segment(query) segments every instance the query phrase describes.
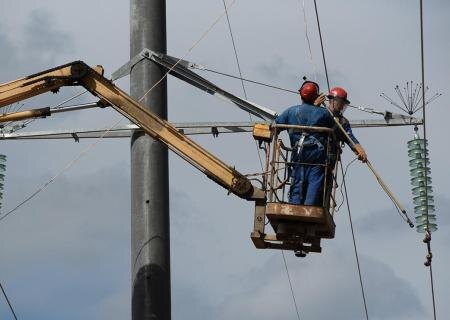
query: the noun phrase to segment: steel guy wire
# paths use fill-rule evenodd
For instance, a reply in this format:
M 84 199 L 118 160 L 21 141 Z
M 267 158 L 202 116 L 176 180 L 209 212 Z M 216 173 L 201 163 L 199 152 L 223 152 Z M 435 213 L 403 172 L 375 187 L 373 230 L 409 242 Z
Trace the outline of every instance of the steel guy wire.
M 358 253 L 357 248 L 355 235 L 352 220 L 350 207 L 348 195 L 346 186 L 346 182 L 344 174 L 344 170 L 341 162 L 340 164 L 341 170 L 343 177 L 343 184 L 348 213 L 352 236 L 355 255 L 357 266 L 362 295 L 365 313 L 366 318 L 367 320 L 369 319 L 365 294 L 362 277 L 361 270 Z
M 426 112 L 425 87 L 426 89 L 425 82 L 424 53 L 424 48 L 423 15 L 423 0 L 420 0 L 420 31 L 421 53 L 421 66 L 422 88 L 422 104 L 423 126 L 423 137 L 424 141 L 427 141 L 426 128 Z M 431 263 L 431 236 L 427 243 L 428 254 L 430 257 L 429 262 L 429 266 L 430 280 L 432 300 L 433 312 L 434 319 L 436 320 L 436 308 L 434 288 L 434 283 L 432 270 Z M 428 198 L 428 186 L 427 177 L 428 177 L 427 170 L 428 166 L 425 160 L 425 197 Z M 427 231 L 429 228 L 429 215 L 428 208 L 427 206 L 426 211 L 427 223 Z
M 228 27 L 230 34 L 234 51 L 234 53 L 239 74 L 241 79 L 241 83 L 244 95 L 246 100 L 248 100 L 248 99 L 244 83 L 241 69 L 238 55 L 234 38 L 228 13 L 228 10 L 226 5 L 225 0 L 222 0 L 227 20 Z M 262 172 L 264 169 L 264 165 L 263 167 L 262 159 L 259 147 L 258 148 L 258 143 L 255 139 L 255 144 Z M 253 118 L 251 114 L 249 113 L 248 113 L 250 121 L 253 122 Z
M 289 283 L 290 288 L 296 312 L 298 320 L 300 320 L 300 316 L 298 306 L 296 301 L 290 276 L 288 268 L 286 259 L 285 257 L 284 250 L 281 250 L 282 255 L 286 272 Z
M 0 281 L 0 288 L 10 309 L 12 313 L 15 320 L 17 320 L 18 319 L 15 312 L 13 307 L 5 291 L 3 286 Z

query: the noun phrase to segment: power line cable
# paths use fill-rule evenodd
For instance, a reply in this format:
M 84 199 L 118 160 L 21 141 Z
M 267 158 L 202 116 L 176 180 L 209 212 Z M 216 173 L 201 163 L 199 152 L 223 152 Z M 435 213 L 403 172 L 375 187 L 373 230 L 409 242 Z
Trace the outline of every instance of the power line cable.
M 327 67 L 325 55 L 324 50 L 324 48 L 322 36 L 320 25 L 318 10 L 316 0 L 314 0 L 314 2 L 316 17 L 318 28 L 319 35 L 320 39 L 321 48 L 323 60 L 325 71 L 326 78 L 327 82 L 328 91 L 330 91 L 330 85 Z
M 0 281 L 0 288 L 10 309 L 13 315 L 15 320 L 17 320 L 18 319 L 15 312 L 13 307 L 5 291 L 3 286 Z
M 343 174 L 343 177 L 340 188 L 339 187 L 342 198 L 342 202 L 339 205 L 336 211 L 337 212 L 340 210 L 345 201 L 345 197 L 343 191 L 343 183 L 345 178 L 347 174 L 347 172 L 349 168 L 358 158 L 357 157 L 352 160 L 352 161 L 347 164 L 345 170 Z M 339 162 L 341 162 L 340 159 Z
M 366 319 L 368 320 L 369 319 L 366 300 L 361 271 L 359 259 L 356 242 L 354 230 L 352 221 L 351 212 L 350 208 L 348 195 L 346 186 L 345 173 L 343 167 L 342 162 L 340 162 L 340 166 L 343 177 L 343 184 L 346 201 L 350 224 L 353 242 L 354 249 L 356 260 L 359 277 L 360 284 L 363 301 Z
M 425 95 L 426 91 L 425 80 L 424 55 L 424 48 L 423 15 L 423 0 L 420 0 L 420 31 L 421 53 L 421 66 L 422 88 L 422 105 L 423 127 L 423 138 L 426 144 L 427 139 L 426 128 L 426 104 Z M 428 205 L 425 206 L 426 218 L 426 222 L 427 226 L 426 235 L 424 241 L 427 245 L 428 252 L 426 266 L 428 262 L 429 269 L 432 300 L 433 314 L 434 320 L 436 320 L 436 308 L 434 286 L 434 282 L 431 263 L 432 263 L 431 240 L 431 232 L 429 228 L 429 214 Z M 424 161 L 425 171 L 425 177 L 424 181 L 425 187 L 425 198 L 428 199 L 428 166 L 426 161 Z
M 298 306 L 295 297 L 291 280 L 288 268 L 287 263 L 284 252 L 284 250 L 281 250 L 285 268 L 287 276 L 289 283 L 290 288 L 292 297 L 296 312 L 298 320 L 300 320 L 300 316 Z
M 243 92 L 246 99 L 248 99 L 243 79 L 240 65 L 237 51 L 234 38 L 228 13 L 228 10 L 226 5 L 225 0 L 222 0 L 224 7 L 226 15 L 228 27 L 230 34 L 234 51 L 236 61 L 238 69 L 239 75 L 240 75 Z
M 303 13 L 303 17 L 305 28 L 305 40 L 306 40 L 309 51 L 309 54 L 311 62 L 313 66 L 315 81 L 315 82 L 319 81 L 317 80 L 318 78 L 317 67 L 315 61 L 314 61 L 312 52 L 311 45 L 308 32 L 308 27 L 306 11 L 305 0 L 299 0 L 301 3 Z
M 236 79 L 255 84 L 267 87 L 274 89 L 291 93 L 298 95 L 298 91 L 296 91 L 268 84 L 253 80 L 248 79 L 233 75 L 222 72 L 208 68 L 200 67 L 202 68 L 195 68 L 202 71 L 206 71 L 214 73 L 228 77 Z
M 232 30 L 227 7 L 225 1 L 226 0 L 222 0 L 227 20 L 228 27 L 230 34 L 234 51 L 236 61 L 238 69 L 239 74 L 241 79 L 241 83 L 244 95 L 246 100 L 248 100 L 248 99 L 244 83 L 242 74 L 238 55 Z M 255 144 L 262 172 L 263 170 L 264 172 L 264 168 L 260 151 L 257 141 L 255 139 Z M 249 113 L 248 112 L 250 121 L 253 122 L 253 118 L 251 114 Z

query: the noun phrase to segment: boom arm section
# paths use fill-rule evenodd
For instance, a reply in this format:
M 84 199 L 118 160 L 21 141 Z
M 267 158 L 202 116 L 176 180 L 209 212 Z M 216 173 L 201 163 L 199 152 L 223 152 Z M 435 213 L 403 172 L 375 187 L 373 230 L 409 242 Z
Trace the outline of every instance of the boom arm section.
M 0 107 L 8 105 L 49 91 L 57 92 L 60 87 L 78 85 L 82 86 L 103 101 L 110 103 L 116 110 L 140 127 L 150 136 L 163 143 L 170 149 L 197 168 L 214 181 L 238 196 L 248 200 L 265 201 L 265 195 L 264 191 L 252 185 L 249 179 L 213 155 L 196 143 L 181 133 L 168 122 L 156 116 L 103 76 L 103 67 L 92 68 L 80 60 L 14 81 L 0 85 Z

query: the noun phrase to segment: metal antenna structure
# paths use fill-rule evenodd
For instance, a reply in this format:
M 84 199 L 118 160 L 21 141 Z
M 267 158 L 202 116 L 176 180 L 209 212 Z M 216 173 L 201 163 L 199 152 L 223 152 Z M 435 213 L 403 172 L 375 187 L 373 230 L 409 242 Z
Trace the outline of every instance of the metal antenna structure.
M 417 231 L 420 233 L 432 232 L 437 230 L 437 226 L 435 212 L 434 198 L 432 194 L 433 190 L 431 184 L 431 172 L 428 145 L 428 140 L 419 137 L 417 125 L 414 129 L 414 138 L 408 142 L 408 155 L 411 159 L 409 161 L 414 209 L 416 216 L 416 221 Z M 430 88 L 427 85 L 424 90 L 422 84 L 416 83 L 412 81 L 408 81 L 402 90 L 398 84 L 394 88 L 400 100 L 400 104 L 381 92 L 380 96 L 396 107 L 407 113 L 408 115 L 412 115 L 441 96 L 442 94 L 436 93 L 424 102 L 421 101 Z
M 388 102 L 392 105 L 408 114 L 408 115 L 412 115 L 417 112 L 423 108 L 422 99 L 422 93 L 423 87 L 421 83 L 415 83 L 412 81 L 407 81 L 405 86 L 401 87 L 397 84 L 394 89 L 400 99 L 400 103 L 398 103 L 383 92 L 379 95 Z M 435 100 L 443 94 L 437 92 L 432 96 L 426 100 L 425 105 L 427 105 Z M 426 86 L 425 89 L 425 93 L 427 93 L 430 87 Z

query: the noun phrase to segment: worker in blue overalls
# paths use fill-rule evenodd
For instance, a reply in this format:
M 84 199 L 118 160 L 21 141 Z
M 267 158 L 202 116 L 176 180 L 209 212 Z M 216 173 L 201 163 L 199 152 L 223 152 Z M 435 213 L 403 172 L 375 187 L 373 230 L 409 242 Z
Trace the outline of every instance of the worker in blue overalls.
M 291 186 L 289 192 L 289 203 L 303 205 L 323 206 L 322 202 L 325 176 L 325 166 L 327 162 L 327 133 L 297 131 L 299 130 L 289 130 L 289 136 L 292 149 L 292 153 L 291 162 L 292 164 L 290 176 L 291 180 Z M 345 90 L 345 99 L 343 99 L 342 91 L 337 91 L 333 88 L 328 96 L 330 100 L 330 112 L 326 108 L 319 106 L 325 101 L 325 96 L 319 94 L 319 87 L 316 83 L 309 81 L 305 81 L 299 89 L 302 104 L 290 107 L 275 119 L 276 124 L 299 125 L 321 127 L 325 127 L 335 129 L 336 127 L 332 114 L 337 117 L 356 145 L 355 150 L 360 160 L 366 161 L 367 157 L 363 149 L 352 133 L 348 120 L 341 115 L 345 107 L 348 102 Z
M 325 133 L 300 131 L 296 130 L 289 130 L 289 136 L 292 149 L 291 161 L 292 165 L 290 174 L 291 180 L 291 184 L 289 192 L 289 203 L 303 205 L 311 205 L 322 206 L 322 197 L 323 193 L 327 152 L 326 148 L 327 144 L 327 134 Z M 299 91 L 302 104 L 290 107 L 277 117 L 274 121 L 278 124 L 311 126 L 333 128 L 335 124 L 330 112 L 325 108 L 320 106 L 326 97 L 319 94 L 319 85 L 310 81 L 305 81 L 300 88 Z

